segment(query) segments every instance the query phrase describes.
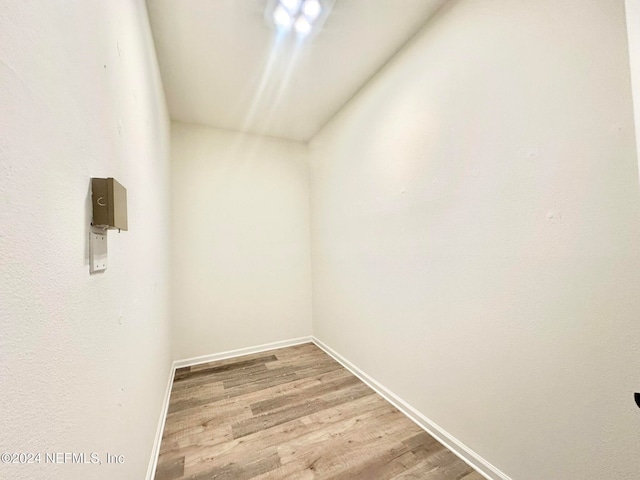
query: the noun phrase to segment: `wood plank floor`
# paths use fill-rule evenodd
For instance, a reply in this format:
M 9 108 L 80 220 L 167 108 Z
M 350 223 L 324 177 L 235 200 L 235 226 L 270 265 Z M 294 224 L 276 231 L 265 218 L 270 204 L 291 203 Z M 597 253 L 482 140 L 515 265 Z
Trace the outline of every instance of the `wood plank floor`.
M 405 479 L 448 480 L 483 480 L 481 476 L 316 346 L 311 343 L 180 369 L 176 372 L 154 480 L 332 479 L 338 480 Z

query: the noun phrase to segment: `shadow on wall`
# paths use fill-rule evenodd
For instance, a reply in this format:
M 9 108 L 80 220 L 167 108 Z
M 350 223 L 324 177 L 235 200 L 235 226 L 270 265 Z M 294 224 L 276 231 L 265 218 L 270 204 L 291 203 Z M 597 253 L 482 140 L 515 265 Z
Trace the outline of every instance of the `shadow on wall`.
M 91 230 L 92 214 L 92 208 L 93 210 L 91 195 L 91 182 L 87 181 L 88 185 L 87 193 L 85 201 L 85 223 L 84 221 L 85 228 L 84 245 L 85 243 L 84 254 L 84 264 L 88 269 L 90 262 L 90 252 L 89 239 Z

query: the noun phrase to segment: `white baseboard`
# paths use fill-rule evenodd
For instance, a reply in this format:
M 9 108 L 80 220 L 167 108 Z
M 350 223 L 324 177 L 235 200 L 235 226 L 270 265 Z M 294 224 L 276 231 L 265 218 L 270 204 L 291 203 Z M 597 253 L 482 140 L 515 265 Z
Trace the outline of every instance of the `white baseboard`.
M 276 349 L 312 342 L 312 336 L 306 336 L 308 337 L 303 337 L 250 347 L 213 354 L 195 357 L 174 361 L 174 368 L 181 368 L 236 357 Z
M 157 464 L 164 427 L 168 411 L 170 396 L 176 368 L 174 361 L 171 367 L 169 378 L 166 389 L 157 430 L 153 446 L 152 453 L 146 477 L 147 480 L 153 480 Z
M 511 480 L 511 478 L 447 432 L 410 405 L 331 348 L 314 336 L 312 342 L 323 350 L 370 387 L 414 422 L 473 468 L 489 480 Z

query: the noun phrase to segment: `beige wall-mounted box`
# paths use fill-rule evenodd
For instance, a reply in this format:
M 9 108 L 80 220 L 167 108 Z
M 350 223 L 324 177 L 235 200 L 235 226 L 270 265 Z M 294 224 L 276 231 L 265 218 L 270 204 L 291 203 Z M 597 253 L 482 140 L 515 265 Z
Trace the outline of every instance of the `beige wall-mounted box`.
M 113 178 L 91 178 L 92 184 L 93 225 L 110 229 L 128 230 L 127 211 L 127 198 L 126 189 Z

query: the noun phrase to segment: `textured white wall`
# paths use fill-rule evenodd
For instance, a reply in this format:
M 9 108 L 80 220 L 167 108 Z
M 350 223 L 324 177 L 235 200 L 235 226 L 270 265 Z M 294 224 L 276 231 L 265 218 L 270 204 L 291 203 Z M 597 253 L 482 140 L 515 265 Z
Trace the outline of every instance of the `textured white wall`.
M 311 335 L 311 279 L 308 165 L 307 146 L 297 142 L 242 135 L 204 127 L 172 123 L 172 257 L 174 338 L 177 358 L 187 358 Z
M 517 480 L 636 479 L 640 470 L 640 415 L 631 393 L 639 389 L 640 327 L 640 210 L 623 0 L 521 0 L 462 0 L 453 2 L 342 111 L 311 143 L 311 183 L 314 335 L 368 373 L 493 464 Z
M 15 479 L 143 479 L 148 465 L 170 367 L 168 286 L 169 222 L 169 124 L 143 0 L 76 0 L 61 2 L 0 0 L 0 411 L 0 452 L 99 452 L 104 462 L 106 453 L 124 455 L 123 465 L 44 465 L 15 465 L 0 464 L 0 477 Z M 130 232 L 108 233 L 109 265 L 107 272 L 90 276 L 88 260 L 89 186 L 91 176 L 113 176 L 127 188 Z

